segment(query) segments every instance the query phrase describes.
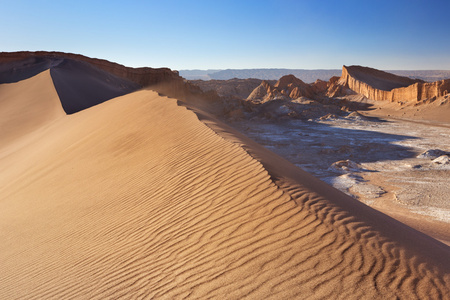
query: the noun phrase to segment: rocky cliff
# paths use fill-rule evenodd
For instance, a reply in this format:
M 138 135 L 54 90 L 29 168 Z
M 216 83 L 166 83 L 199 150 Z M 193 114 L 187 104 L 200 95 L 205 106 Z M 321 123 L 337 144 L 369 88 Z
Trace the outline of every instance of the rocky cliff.
M 43 51 L 31 52 L 26 51 L 22 52 L 0 52 L 0 63 L 5 64 L 20 61 L 22 61 L 27 64 L 31 64 L 41 58 L 46 58 L 54 60 L 64 58 L 86 62 L 107 72 L 132 81 L 144 87 L 164 82 L 183 81 L 182 77 L 180 77 L 177 71 L 173 71 L 168 68 L 150 68 L 146 67 L 140 68 L 136 68 L 126 67 L 122 65 L 102 59 L 92 58 L 77 54 L 58 52 L 49 52 Z
M 445 95 L 450 91 L 450 79 L 441 80 L 432 83 L 428 83 L 421 80 L 416 80 L 365 67 L 357 66 L 343 66 L 342 75 L 337 84 L 348 88 L 355 92 L 373 100 L 386 100 L 398 102 L 411 101 L 419 101 Z

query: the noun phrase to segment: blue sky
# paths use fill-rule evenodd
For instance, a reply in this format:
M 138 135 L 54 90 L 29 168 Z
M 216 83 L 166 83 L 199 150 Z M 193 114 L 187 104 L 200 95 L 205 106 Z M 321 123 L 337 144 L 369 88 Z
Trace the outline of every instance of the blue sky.
M 450 69 L 450 0 L 389 0 L 356 1 L 350 0 L 272 1 L 268 0 L 252 1 L 213 1 L 177 0 L 141 1 L 38 1 L 6 1 L 0 0 L 1 13 L 0 24 L 0 51 L 40 50 L 72 52 L 110 60 L 129 66 L 169 67 L 175 69 L 277 68 L 338 69 L 345 65 L 357 64 L 383 69 Z

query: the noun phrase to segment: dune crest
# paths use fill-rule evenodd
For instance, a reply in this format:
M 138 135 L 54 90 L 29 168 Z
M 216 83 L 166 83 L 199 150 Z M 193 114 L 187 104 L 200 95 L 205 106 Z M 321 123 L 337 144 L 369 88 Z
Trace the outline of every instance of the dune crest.
M 177 100 L 163 97 L 150 90 L 141 90 L 103 103 L 72 115 L 52 119 L 45 132 L 19 151 L 21 160 L 15 156 L 0 158 L 0 166 L 15 162 L 17 171 L 0 177 L 0 231 L 2 242 L 0 246 L 0 298 L 87 298 L 94 299 L 117 298 L 263 298 L 395 298 L 442 298 L 450 292 L 449 248 L 362 206 L 353 206 L 351 199 L 244 138 L 233 141 L 227 128 L 216 122 L 215 132 L 200 121 L 195 113 L 177 104 Z

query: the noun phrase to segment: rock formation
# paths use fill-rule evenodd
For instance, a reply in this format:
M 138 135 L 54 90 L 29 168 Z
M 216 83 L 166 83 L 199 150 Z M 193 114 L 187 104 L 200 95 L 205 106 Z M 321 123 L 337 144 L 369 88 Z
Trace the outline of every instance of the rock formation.
M 288 98 L 294 99 L 298 98 L 302 96 L 307 97 L 313 97 L 313 92 L 310 85 L 305 83 L 301 80 L 297 78 L 293 75 L 288 75 L 281 77 L 278 81 L 273 87 L 283 95 L 290 97 Z
M 263 103 L 270 100 L 279 99 L 296 99 L 302 97 L 319 100 L 358 94 L 372 100 L 387 100 L 397 102 L 401 102 L 422 101 L 427 99 L 431 101 L 450 92 L 450 79 L 445 79 L 430 83 L 419 79 L 413 79 L 366 67 L 356 66 L 343 66 L 341 77 L 335 76 L 326 81 L 318 79 L 314 83 L 308 84 L 297 78 L 293 75 L 287 75 L 282 77 L 274 84 L 269 81 L 262 81 L 257 87 L 255 79 L 236 79 L 229 81 L 214 80 L 213 85 L 202 82 L 201 84 L 210 86 L 210 89 L 214 89 L 221 96 L 231 96 Z M 251 93 L 244 95 L 249 91 L 241 88 L 242 86 L 249 87 L 256 86 Z M 229 84 L 235 84 L 234 88 Z
M 317 79 L 315 82 L 310 85 L 314 94 L 322 94 L 326 93 L 328 86 L 328 82 L 323 80 Z
M 355 92 L 373 100 L 386 100 L 398 102 L 407 101 L 419 101 L 436 97 L 440 97 L 446 94 L 450 91 L 450 79 L 441 80 L 432 83 L 428 83 L 421 80 L 415 80 L 405 77 L 399 76 L 367 67 L 355 66 L 343 66 L 342 75 L 339 81 L 339 85 L 347 87 Z
M 247 100 L 258 100 L 264 102 L 270 100 L 283 98 L 284 99 L 296 99 L 302 97 L 306 97 L 310 98 L 314 96 L 315 92 L 313 87 L 314 85 L 307 84 L 293 75 L 287 75 L 280 78 L 273 86 L 267 81 L 263 81 L 259 86 L 255 88 L 252 92 L 247 98 Z M 320 83 L 318 83 L 315 89 L 319 90 Z
M 260 85 L 253 90 L 247 98 L 247 100 L 259 100 L 262 102 L 264 102 L 268 100 L 272 94 L 273 90 L 273 86 L 268 82 L 266 81 L 262 81 Z

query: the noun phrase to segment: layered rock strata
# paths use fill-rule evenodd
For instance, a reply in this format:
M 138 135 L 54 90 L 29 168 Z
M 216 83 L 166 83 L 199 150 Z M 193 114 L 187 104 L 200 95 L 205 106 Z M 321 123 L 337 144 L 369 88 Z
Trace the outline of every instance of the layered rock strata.
M 357 66 L 343 66 L 342 75 L 339 81 L 340 85 L 347 87 L 355 92 L 373 100 L 386 100 L 395 102 L 410 101 L 419 101 L 436 97 L 440 97 L 449 93 L 450 89 L 450 79 L 441 80 L 432 83 L 428 83 L 421 80 L 416 80 L 365 67 Z

